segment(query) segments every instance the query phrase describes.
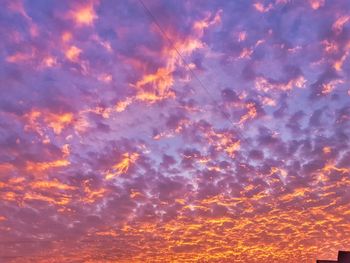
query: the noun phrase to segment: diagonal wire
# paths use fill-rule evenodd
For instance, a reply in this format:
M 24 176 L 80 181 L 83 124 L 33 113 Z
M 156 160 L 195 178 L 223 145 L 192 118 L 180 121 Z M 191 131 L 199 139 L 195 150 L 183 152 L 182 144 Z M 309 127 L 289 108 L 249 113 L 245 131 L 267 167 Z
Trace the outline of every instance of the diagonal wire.
M 215 105 L 229 122 L 232 126 L 233 123 L 229 114 L 222 110 L 219 104 L 214 98 L 213 96 L 203 83 L 201 80 L 192 69 L 189 65 L 188 63 L 181 53 L 176 47 L 173 42 L 164 30 L 150 10 L 145 4 L 143 0 L 139 0 L 140 5 L 141 4 L 145 11 L 154 23 L 158 28 L 161 33 L 171 46 L 176 52 L 179 57 L 185 65 L 185 66 L 197 81 L 202 89 L 207 93 L 209 97 Z

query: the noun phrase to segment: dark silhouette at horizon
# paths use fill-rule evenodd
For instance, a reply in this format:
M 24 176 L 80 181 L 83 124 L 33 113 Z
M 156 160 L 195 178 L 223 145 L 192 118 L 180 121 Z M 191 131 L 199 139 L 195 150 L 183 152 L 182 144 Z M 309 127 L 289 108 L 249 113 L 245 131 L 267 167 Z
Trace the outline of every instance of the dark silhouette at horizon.
M 336 260 L 317 260 L 316 263 L 350 263 L 350 251 L 339 251 L 338 254 L 338 259 Z

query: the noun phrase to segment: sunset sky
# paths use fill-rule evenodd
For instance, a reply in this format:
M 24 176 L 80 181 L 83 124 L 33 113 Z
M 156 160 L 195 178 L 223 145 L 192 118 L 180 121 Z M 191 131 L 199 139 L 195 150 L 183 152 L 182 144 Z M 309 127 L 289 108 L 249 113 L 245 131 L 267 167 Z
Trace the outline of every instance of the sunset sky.
M 1 0 L 0 21 L 0 262 L 76 263 L 83 262 L 162 262 L 314 263 L 316 259 L 336 259 L 338 250 L 350 250 L 350 0 L 83 0 Z

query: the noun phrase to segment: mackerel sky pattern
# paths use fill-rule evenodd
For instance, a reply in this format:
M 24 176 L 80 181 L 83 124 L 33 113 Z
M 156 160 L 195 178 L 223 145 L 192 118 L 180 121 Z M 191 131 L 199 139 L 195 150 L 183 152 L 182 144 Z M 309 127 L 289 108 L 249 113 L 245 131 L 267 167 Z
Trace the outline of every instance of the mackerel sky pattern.
M 349 250 L 350 224 L 350 2 L 346 0 L 234 0 L 198 1 L 174 0 L 88 0 L 82 1 L 54 0 L 1 0 L 0 23 L 0 262 L 211 262 L 274 263 L 315 262 L 316 258 L 336 258 L 338 250 Z

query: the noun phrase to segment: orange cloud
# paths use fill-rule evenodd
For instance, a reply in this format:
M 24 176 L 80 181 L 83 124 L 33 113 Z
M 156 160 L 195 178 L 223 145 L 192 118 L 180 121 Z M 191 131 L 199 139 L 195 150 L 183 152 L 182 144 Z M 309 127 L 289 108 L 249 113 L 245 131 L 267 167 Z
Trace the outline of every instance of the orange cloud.
M 87 3 L 86 5 L 77 7 L 76 9 L 71 12 L 71 15 L 78 26 L 89 26 L 93 25 L 94 21 L 94 20 L 98 18 L 95 12 L 93 3 Z
M 112 80 L 112 76 L 111 74 L 107 74 L 103 73 L 104 74 L 100 74 L 98 77 L 98 81 L 99 80 L 105 83 L 110 83 Z
M 350 16 L 342 16 L 340 17 L 333 23 L 332 28 L 333 31 L 338 34 L 342 32 L 344 25 L 349 21 L 350 17 Z
M 58 205 L 67 205 L 70 201 L 70 197 L 65 195 L 59 195 L 58 197 L 54 197 L 56 198 L 45 196 L 47 195 L 36 193 L 30 192 L 25 194 L 23 198 L 25 200 L 37 200 L 46 202 L 51 204 Z
M 71 33 L 66 31 L 67 32 L 64 32 L 61 37 L 61 38 L 63 42 L 67 42 L 71 40 L 72 38 L 72 34 Z
M 254 51 L 250 48 L 244 48 L 238 57 L 240 59 L 246 58 L 250 58 L 250 57 L 253 52 Z
M 57 59 L 55 57 L 51 56 L 47 56 L 43 59 L 42 64 L 42 66 L 49 68 L 55 66 L 57 63 Z
M 324 155 L 325 154 L 331 153 L 332 150 L 331 147 L 323 147 L 322 152 L 323 150 Z
M 246 40 L 247 36 L 247 32 L 243 31 L 241 33 L 240 31 L 237 38 L 238 42 L 242 42 Z
M 312 9 L 316 10 L 323 6 L 324 6 L 325 2 L 325 0 L 309 0 L 309 3 Z
M 164 68 L 159 68 L 156 73 L 152 74 L 146 75 L 139 81 L 134 85 L 139 89 L 143 87 L 148 84 L 151 85 L 152 89 L 150 92 L 145 89 L 140 89 L 137 95 L 137 99 L 143 101 L 147 101 L 152 103 L 161 100 L 166 99 L 164 98 L 174 97 L 174 93 L 168 90 L 173 84 L 174 81 L 170 69 Z
M 64 167 L 69 165 L 70 163 L 68 160 L 64 159 L 59 159 L 61 160 L 57 160 L 49 162 L 35 162 L 27 161 L 26 164 L 26 170 L 30 172 L 38 172 L 47 170 L 53 168 Z
M 259 2 L 257 3 L 256 3 L 253 5 L 255 9 L 259 12 L 264 13 L 270 11 L 273 7 L 272 3 L 271 5 L 270 3 L 269 5 L 265 7 L 264 5 Z
M 112 171 L 108 171 L 105 176 L 106 179 L 108 180 L 112 179 L 117 176 L 118 176 L 127 172 L 131 164 L 135 163 L 138 158 L 139 158 L 139 154 L 135 153 L 124 153 L 122 156 L 122 160 L 116 164 L 112 166 Z
M 204 29 L 205 29 L 213 25 L 215 25 L 221 22 L 222 10 L 219 10 L 215 15 L 213 18 L 211 14 L 210 14 L 206 16 L 207 17 L 202 20 L 196 21 L 193 26 L 194 30 L 196 31 L 198 36 L 202 36 L 203 34 Z
M 143 194 L 137 191 L 133 190 L 131 190 L 130 197 L 130 198 L 134 199 L 140 197 L 144 196 L 143 195 Z
M 50 188 L 61 190 L 74 190 L 77 188 L 62 183 L 57 180 L 53 180 L 55 181 L 38 181 L 31 183 L 31 187 L 35 189 L 52 189 Z
M 344 54 L 339 58 L 341 59 L 336 60 L 333 65 L 333 66 L 337 71 L 341 71 L 344 63 L 348 56 L 350 51 L 350 43 L 349 41 L 345 47 L 345 51 Z
M 27 120 L 27 124 L 25 127 L 26 130 L 34 130 L 40 134 L 42 136 L 44 136 L 44 132 L 46 128 L 42 123 L 43 122 L 54 131 L 55 134 L 60 134 L 63 130 L 65 128 L 70 124 L 72 124 L 74 120 L 73 117 L 74 117 L 72 113 L 65 113 L 61 114 L 49 113 L 43 112 L 45 111 L 32 110 L 31 112 L 25 115 L 25 117 Z
M 286 83 L 270 83 L 270 81 L 269 80 L 262 77 L 258 77 L 255 82 L 255 86 L 258 91 L 262 91 L 266 93 L 274 90 L 287 91 L 291 90 L 296 87 L 299 88 L 304 88 L 306 83 L 306 79 L 302 76 L 290 80 Z
M 72 123 L 73 119 L 73 114 L 71 113 L 65 113 L 63 114 L 50 114 L 45 117 L 46 122 L 47 122 L 49 127 L 51 127 L 56 134 L 60 134 L 65 127 L 71 123 Z
M 323 42 L 322 40 L 322 45 L 323 45 L 326 52 L 329 53 L 333 53 L 337 52 L 339 48 L 338 49 L 337 43 L 336 43 L 333 41 L 324 40 Z
M 90 185 L 89 181 L 85 181 L 83 185 L 83 190 L 84 188 L 85 197 L 81 200 L 84 202 L 89 203 L 93 203 L 97 200 L 105 196 L 107 190 L 103 188 L 101 188 L 97 190 L 92 190 Z
M 32 51 L 29 53 L 18 52 L 12 55 L 7 57 L 6 60 L 8 62 L 12 63 L 16 63 L 30 60 L 34 58 L 34 52 Z
M 342 83 L 345 81 L 341 80 L 333 80 L 329 82 L 322 85 L 322 88 L 321 93 L 325 95 L 330 93 L 335 89 L 337 85 Z
M 256 107 L 254 103 L 248 103 L 247 102 L 246 107 L 248 111 L 247 113 L 240 118 L 239 124 L 243 124 L 245 122 L 250 119 L 254 119 L 257 115 L 257 112 Z
M 118 112 L 123 112 L 132 102 L 133 101 L 132 98 L 129 97 L 125 99 L 126 100 L 120 101 L 115 105 L 115 110 Z
M 204 135 L 209 144 L 214 146 L 217 151 L 224 151 L 228 156 L 233 157 L 234 157 L 236 152 L 240 149 L 240 141 L 234 138 L 230 132 L 224 131 L 216 131 L 213 129 L 209 129 L 211 130 L 204 130 Z M 198 160 L 199 162 L 204 164 L 210 161 L 206 158 L 199 158 Z M 212 167 L 212 169 L 216 169 L 214 168 Z
M 81 55 L 82 50 L 75 46 L 71 46 L 67 51 L 66 49 L 65 55 L 69 60 L 74 61 L 74 62 L 78 60 L 80 53 Z

